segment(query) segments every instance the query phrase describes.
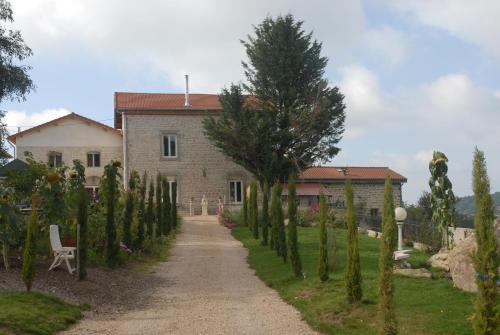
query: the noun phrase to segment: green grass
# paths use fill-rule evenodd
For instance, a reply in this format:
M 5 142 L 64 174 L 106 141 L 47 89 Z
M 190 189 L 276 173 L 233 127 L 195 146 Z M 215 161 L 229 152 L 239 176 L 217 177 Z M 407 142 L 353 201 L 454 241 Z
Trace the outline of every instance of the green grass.
M 0 334 L 36 334 L 45 335 L 54 334 L 58 331 L 64 329 L 82 317 L 81 311 L 86 307 L 68 304 L 57 298 L 40 293 L 0 292 Z
M 321 283 L 317 277 L 316 271 L 319 252 L 319 228 L 299 228 L 300 253 L 306 278 L 300 279 L 293 278 L 290 263 L 285 264 L 274 252 L 260 245 L 260 241 L 254 240 L 247 227 L 238 227 L 233 230 L 233 235 L 244 243 L 249 250 L 248 263 L 256 270 L 256 274 L 268 285 L 276 289 L 284 300 L 293 305 L 301 312 L 303 317 L 313 328 L 328 334 L 378 334 L 377 307 L 378 257 L 380 240 L 360 235 L 360 251 L 364 297 L 362 303 L 353 307 L 346 303 L 343 278 L 346 255 L 346 230 L 335 230 L 337 247 L 336 258 L 336 267 L 327 283 Z M 468 319 L 472 313 L 474 296 L 454 288 L 450 280 L 436 276 L 432 279 L 410 278 L 395 276 L 396 291 L 395 295 L 396 311 L 400 334 L 458 334 L 472 334 L 472 329 Z M 411 264 L 422 266 L 428 257 L 425 253 L 417 252 L 412 257 Z

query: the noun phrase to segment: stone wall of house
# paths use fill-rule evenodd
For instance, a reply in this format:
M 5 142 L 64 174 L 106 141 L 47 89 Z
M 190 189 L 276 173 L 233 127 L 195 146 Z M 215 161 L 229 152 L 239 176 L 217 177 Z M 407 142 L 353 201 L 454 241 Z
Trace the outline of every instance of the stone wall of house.
M 354 200 L 355 207 L 356 206 L 362 207 L 367 215 L 370 214 L 370 209 L 378 209 L 378 215 L 382 214 L 383 205 L 384 183 L 352 183 L 353 188 Z M 332 200 L 334 204 L 338 201 L 343 204 L 345 200 L 344 193 L 344 183 L 340 184 L 335 184 L 325 185 L 325 188 L 334 196 Z M 401 188 L 400 184 L 394 184 L 393 189 L 394 205 L 397 207 L 402 205 Z
M 244 169 L 227 158 L 205 138 L 202 122 L 204 116 L 196 115 L 129 115 L 125 114 L 123 118 L 124 140 L 126 146 L 124 153 L 127 169 L 125 173 L 135 170 L 141 175 L 146 171 L 150 177 L 155 177 L 159 172 L 165 175 L 169 180 L 178 180 L 178 200 L 181 210 L 189 211 L 189 200 L 193 199 L 194 214 L 201 214 L 201 196 L 206 195 L 209 205 L 209 213 L 215 213 L 219 198 L 229 203 L 229 180 L 241 180 L 245 186 L 251 179 L 251 175 Z M 177 135 L 177 158 L 164 158 L 162 152 L 162 141 L 164 135 Z
M 104 166 L 113 160 L 122 162 L 122 147 L 101 147 L 95 146 L 77 147 L 55 146 L 17 146 L 18 158 L 25 161 L 27 160 L 24 154 L 25 151 L 29 151 L 33 154 L 33 158 L 38 161 L 48 162 L 48 156 L 50 152 L 57 152 L 62 154 L 62 158 L 63 164 L 69 167 L 73 167 L 73 160 L 77 159 L 80 160 L 85 167 L 85 173 L 88 181 L 93 177 L 99 178 L 93 180 L 98 180 L 103 174 L 104 170 Z M 101 162 L 100 167 L 87 167 L 87 152 L 100 152 L 100 158 Z M 95 184 L 95 182 L 91 182 L 90 184 Z M 97 185 L 89 185 L 93 187 Z

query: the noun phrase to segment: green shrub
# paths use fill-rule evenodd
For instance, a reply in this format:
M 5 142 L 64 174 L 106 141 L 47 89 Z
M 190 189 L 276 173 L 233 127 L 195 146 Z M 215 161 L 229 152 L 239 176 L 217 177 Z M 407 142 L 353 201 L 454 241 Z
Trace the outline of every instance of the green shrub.
M 156 180 L 156 219 L 157 223 L 156 236 L 158 238 L 162 236 L 164 232 L 163 231 L 163 221 L 162 214 L 163 216 L 162 199 L 162 177 L 161 173 L 158 173 Z
M 146 216 L 146 221 L 147 233 L 148 239 L 152 240 L 154 236 L 154 225 L 153 227 L 154 219 L 154 199 L 155 189 L 154 185 L 153 178 L 151 178 L 149 186 L 148 195 L 148 200 Z
M 268 245 L 269 235 L 269 186 L 267 181 L 264 182 L 263 193 L 263 200 L 261 217 L 262 235 L 262 245 L 264 246 Z
M 118 174 L 118 168 L 121 163 L 112 160 L 104 169 L 104 175 L 101 179 L 101 193 L 105 204 L 106 212 L 106 263 L 111 269 L 120 263 L 119 255 L 119 247 L 117 241 L 117 235 L 115 223 L 115 211 L 118 199 L 119 192 Z
M 173 229 L 175 229 L 176 228 L 178 224 L 177 205 L 177 183 L 175 180 L 172 185 L 171 214 L 171 222 L 170 220 Z
M 171 230 L 171 207 L 170 196 L 169 185 L 168 181 L 165 177 L 163 178 L 162 179 L 162 187 L 163 191 L 162 198 L 162 231 L 163 231 L 165 235 L 169 235 Z
M 259 239 L 258 211 L 257 198 L 257 186 L 256 182 L 252 182 L 250 186 L 249 209 L 249 224 L 252 228 L 253 235 L 255 239 Z
M 139 188 L 139 200 L 138 219 L 137 234 L 135 242 L 135 247 L 140 250 L 142 250 L 145 236 L 145 225 L 147 220 L 146 205 L 145 206 L 146 198 L 147 178 L 147 174 L 145 171 L 143 175 L 142 181 Z

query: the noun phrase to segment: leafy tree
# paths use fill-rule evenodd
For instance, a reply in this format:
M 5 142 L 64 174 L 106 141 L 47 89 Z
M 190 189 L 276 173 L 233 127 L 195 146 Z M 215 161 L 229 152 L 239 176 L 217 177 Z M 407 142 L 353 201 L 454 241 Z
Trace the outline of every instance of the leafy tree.
M 119 195 L 119 183 L 118 178 L 120 177 L 118 170 L 121 165 L 119 161 L 112 161 L 104 167 L 104 174 L 101 180 L 101 186 L 100 188 L 106 214 L 106 262 L 108 267 L 112 268 L 119 264 L 119 260 L 118 256 L 119 248 L 117 241 L 117 235 L 115 223 L 116 207 Z
M 264 182 L 263 191 L 263 200 L 261 217 L 262 235 L 262 245 L 264 246 L 268 245 L 269 235 L 269 208 L 268 210 L 269 202 L 269 186 L 267 182 L 267 181 Z
M 259 239 L 258 213 L 257 196 L 257 184 L 253 181 L 250 186 L 249 209 L 249 224 L 252 228 L 253 236 L 255 239 Z
M 379 260 L 379 288 L 378 292 L 379 296 L 378 310 L 381 322 L 381 334 L 386 335 L 393 335 L 397 334 L 397 325 L 394 308 L 394 291 L 393 274 L 394 252 L 396 248 L 397 241 L 396 236 L 396 224 L 394 208 L 394 202 L 391 179 L 388 175 L 385 181 L 382 220 L 382 233 L 381 246 Z
M 7 271 L 10 269 L 9 256 L 9 252 L 10 246 L 18 240 L 20 233 L 19 222 L 20 224 L 20 214 L 14 201 L 14 191 L 9 188 L 5 188 L 0 185 L 0 243 L 2 243 L 2 253 L 4 266 Z
M 450 227 L 454 227 L 454 213 L 455 197 L 452 190 L 452 184 L 447 175 L 448 169 L 447 164 L 448 160 L 444 153 L 438 151 L 434 151 L 432 159 L 429 164 L 429 168 L 431 176 L 429 180 L 429 185 L 431 190 L 430 197 L 430 202 L 433 214 L 432 215 L 432 220 L 439 228 L 443 237 L 443 247 L 447 249 L 449 248 L 452 241 Z
M 35 194 L 32 198 L 32 209 L 28 225 L 27 235 L 24 246 L 23 255 L 22 278 L 28 292 L 32 291 L 31 290 L 32 284 L 34 280 L 36 272 L 36 238 L 38 227 L 38 216 L 37 209 L 39 205 L 39 197 Z
M 139 177 L 137 171 L 133 170 L 130 173 L 128 189 L 125 195 L 125 206 L 123 218 L 123 242 L 127 247 L 132 248 L 132 231 L 131 233 L 133 218 L 134 220 L 135 202 L 135 195 L 136 189 L 139 184 Z
M 280 255 L 279 238 L 278 239 L 279 233 L 279 221 L 283 219 L 283 215 L 281 205 L 281 201 L 282 187 L 280 183 L 275 183 L 272 189 L 271 212 L 271 238 L 270 245 L 272 250 L 276 250 L 277 254 Z
M 162 217 L 163 219 L 163 231 L 165 235 L 166 235 L 170 234 L 171 226 L 171 204 L 169 190 L 169 184 L 167 179 L 163 177 L 162 181 L 163 195 L 162 193 L 163 199 L 163 205 L 162 203 L 163 211 Z
M 325 197 L 323 193 L 321 193 L 320 198 L 320 212 L 319 216 L 320 230 L 320 252 L 319 257 L 318 276 L 323 283 L 329 279 L 328 262 L 327 236 L 326 222 L 327 220 L 327 207 Z
M 175 180 L 172 184 L 172 195 L 171 214 L 171 224 L 173 229 L 175 229 L 177 226 L 177 183 Z
M 288 229 L 288 247 L 290 251 L 290 258 L 293 272 L 296 277 L 302 276 L 302 266 L 301 259 L 299 253 L 299 249 L 297 233 L 298 218 L 297 213 L 297 198 L 296 193 L 295 180 L 294 175 L 290 175 L 290 177 L 288 180 L 288 214 L 289 218 Z
M 259 181 L 262 187 L 264 179 L 271 183 L 286 179 L 290 173 L 296 173 L 317 161 L 327 161 L 334 157 L 340 150 L 337 145 L 343 135 L 345 116 L 343 98 L 337 87 L 329 87 L 327 78 L 323 78 L 328 59 L 321 55 L 321 43 L 313 39 L 312 33 L 308 33 L 303 30 L 303 21 L 297 21 L 291 14 L 274 18 L 268 17 L 254 29 L 254 35 L 243 42 L 249 61 L 243 64 L 247 82 L 243 87 L 236 85 L 222 91 L 220 98 L 223 113 L 219 118 L 207 117 L 204 121 L 205 132 L 210 141 L 235 162 L 251 172 Z M 243 90 L 250 94 L 244 96 Z
M 158 173 L 156 180 L 156 215 L 157 225 L 156 236 L 160 238 L 163 234 L 163 218 L 162 211 L 163 213 L 162 203 L 162 177 L 161 173 Z M 163 190 L 164 193 L 166 191 L 164 190 Z
M 478 292 L 474 306 L 475 312 L 473 318 L 473 324 L 474 334 L 479 335 L 489 335 L 498 334 L 500 322 L 500 312 L 498 308 L 497 293 L 497 283 L 499 279 L 499 274 L 498 270 L 499 264 L 498 247 L 495 235 L 494 224 L 495 219 L 492 199 L 490 193 L 490 184 L 485 161 L 484 153 L 476 148 L 474 153 L 473 170 L 473 189 L 475 196 L 476 212 L 474 220 L 474 224 L 476 231 L 476 238 L 477 248 L 473 255 L 474 264 L 477 275 L 476 280 L 478 288 Z
M 431 220 L 432 218 L 431 196 L 430 192 L 423 191 L 417 202 L 417 205 L 423 210 L 425 219 L 427 220 Z
M 142 181 L 139 188 L 139 203 L 138 218 L 138 222 L 137 235 L 135 243 L 135 247 L 142 251 L 145 237 L 145 225 L 147 220 L 146 205 L 146 199 L 147 177 L 147 172 L 144 172 L 143 176 Z
M 358 231 L 356 223 L 354 202 L 353 199 L 353 193 L 351 181 L 348 178 L 345 183 L 346 213 L 346 215 L 348 242 L 347 264 L 345 277 L 345 281 L 348 303 L 355 303 L 360 301 L 362 297 L 362 289 L 361 285 L 362 279 L 360 265 L 358 242 Z
M 155 189 L 154 185 L 153 178 L 151 178 L 149 186 L 148 195 L 148 202 L 147 206 L 146 219 L 147 233 L 149 240 L 153 239 L 154 235 L 153 230 L 154 230 L 153 226 L 154 218 L 154 199 Z
M 27 164 L 27 168 L 21 171 L 11 171 L 7 176 L 5 182 L 5 186 L 14 189 L 14 196 L 17 201 L 21 201 L 26 199 L 30 199 L 31 195 L 36 191 L 38 181 L 47 176 L 48 168 L 44 162 L 38 162 L 34 160 L 31 152 L 25 150 L 24 154 Z
M 31 67 L 24 65 L 16 65 L 16 61 L 22 61 L 31 56 L 32 56 L 32 51 L 25 43 L 19 30 L 15 30 L 7 29 L 7 24 L 13 23 L 13 12 L 10 3 L 5 0 L 0 0 L 0 103 L 5 99 L 16 100 L 18 101 L 25 100 L 25 96 L 34 89 L 33 83 L 28 74 Z

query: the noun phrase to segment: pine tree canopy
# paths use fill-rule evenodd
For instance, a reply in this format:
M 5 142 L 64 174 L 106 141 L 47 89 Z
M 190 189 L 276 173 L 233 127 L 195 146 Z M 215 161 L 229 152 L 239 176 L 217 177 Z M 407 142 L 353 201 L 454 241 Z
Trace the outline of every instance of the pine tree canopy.
M 303 22 L 297 20 L 291 15 L 274 18 L 268 17 L 254 29 L 254 35 L 249 35 L 246 41 L 242 41 L 248 57 L 248 63 L 243 63 L 247 82 L 242 85 L 231 85 L 229 89 L 224 89 L 220 95 L 222 114 L 219 118 L 207 117 L 204 121 L 205 132 L 211 142 L 235 162 L 254 174 L 261 184 L 266 180 L 270 183 L 287 179 L 288 175 L 303 169 L 318 161 L 325 161 L 334 157 L 340 150 L 337 146 L 344 132 L 345 108 L 342 95 L 337 87 L 329 87 L 324 74 L 328 59 L 321 56 L 322 45 L 302 29 Z

